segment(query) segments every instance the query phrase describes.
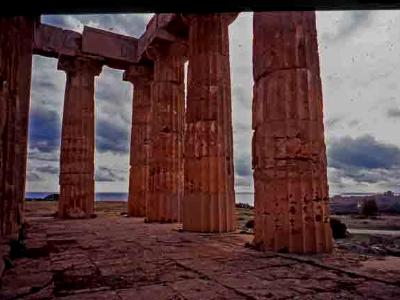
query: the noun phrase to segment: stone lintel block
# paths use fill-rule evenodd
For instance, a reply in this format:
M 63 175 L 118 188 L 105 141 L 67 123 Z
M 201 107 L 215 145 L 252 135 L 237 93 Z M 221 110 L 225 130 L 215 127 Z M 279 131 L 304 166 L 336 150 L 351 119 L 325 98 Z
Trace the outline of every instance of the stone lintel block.
M 34 54 L 38 54 L 46 56 L 58 58 L 61 55 L 76 56 L 81 54 L 81 50 L 82 36 L 80 33 L 69 30 L 64 30 L 60 28 L 53 26 L 45 24 L 40 24 L 36 29 L 34 35 L 33 48 Z
M 136 38 L 114 33 L 107 31 L 91 27 L 85 26 L 83 31 L 82 38 L 82 52 L 88 54 L 93 55 L 100 56 L 112 61 L 113 60 L 124 62 L 128 64 L 135 63 L 136 61 L 137 49 L 138 41 Z
M 174 28 L 177 26 L 169 26 L 175 24 L 177 19 L 181 17 L 176 14 L 156 14 L 152 18 L 147 25 L 146 31 L 144 33 L 140 38 L 138 42 L 138 46 L 137 61 L 138 62 L 146 58 L 149 59 L 147 49 L 154 45 L 160 43 L 186 42 L 186 39 L 182 37 L 178 32 L 183 30 L 178 25 L 178 29 Z

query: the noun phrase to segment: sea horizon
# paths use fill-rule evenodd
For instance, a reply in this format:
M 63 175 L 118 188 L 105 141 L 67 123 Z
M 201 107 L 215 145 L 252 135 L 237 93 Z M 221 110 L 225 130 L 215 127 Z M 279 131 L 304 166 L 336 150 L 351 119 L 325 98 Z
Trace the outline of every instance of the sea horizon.
M 118 192 L 96 192 L 95 195 L 95 201 L 121 201 L 128 202 L 128 193 Z M 235 192 L 235 203 L 245 203 L 254 206 L 254 192 Z M 59 192 L 25 192 L 25 198 L 36 198 L 42 199 L 49 195 L 53 194 L 57 194 Z M 346 193 L 336 194 L 342 196 L 366 196 L 376 194 L 371 192 L 367 193 L 357 192 L 350 192 Z M 329 197 L 336 196 L 333 195 Z
M 128 193 L 118 192 L 120 193 L 114 192 L 95 192 L 95 201 L 128 201 Z M 236 192 L 236 203 L 246 203 L 254 206 L 254 192 Z M 29 198 L 42 199 L 49 195 L 54 194 L 58 194 L 58 192 L 25 192 L 25 198 Z

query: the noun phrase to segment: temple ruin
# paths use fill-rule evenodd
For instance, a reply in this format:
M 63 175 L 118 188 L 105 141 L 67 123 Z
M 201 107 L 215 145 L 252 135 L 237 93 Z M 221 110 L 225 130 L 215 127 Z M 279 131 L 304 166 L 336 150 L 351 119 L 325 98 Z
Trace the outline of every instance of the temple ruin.
M 64 70 L 66 78 L 60 159 L 60 196 L 58 214 L 59 218 L 90 218 L 94 213 L 95 191 L 94 171 L 95 135 L 94 131 L 95 115 L 94 80 L 101 72 L 103 66 L 124 70 L 123 80 L 131 82 L 133 86 L 128 214 L 132 217 L 145 217 L 146 222 L 182 222 L 183 231 L 214 233 L 235 231 L 234 210 L 235 205 L 233 141 L 228 27 L 237 17 L 237 13 L 201 15 L 157 14 L 148 22 L 146 30 L 140 38 L 129 37 L 85 26 L 82 34 L 40 23 L 39 18 L 15 17 L 0 18 L 0 232 L 3 237 L 17 236 L 23 220 L 23 208 L 25 189 L 32 54 L 58 58 L 58 70 Z M 252 157 L 255 197 L 255 243 L 260 249 L 280 252 L 305 253 L 331 252 L 332 239 L 329 221 L 327 169 L 323 119 L 323 104 L 318 52 L 315 11 L 302 12 L 254 12 L 253 67 L 254 86 L 252 126 L 254 131 L 252 145 Z M 188 61 L 188 90 L 185 107 L 184 65 Z

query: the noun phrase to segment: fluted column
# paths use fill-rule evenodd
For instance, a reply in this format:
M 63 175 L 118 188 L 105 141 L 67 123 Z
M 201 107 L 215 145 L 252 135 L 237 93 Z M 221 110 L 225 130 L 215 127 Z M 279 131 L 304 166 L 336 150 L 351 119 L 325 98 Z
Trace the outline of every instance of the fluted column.
M 23 207 L 25 192 L 28 125 L 32 61 L 32 47 L 35 18 L 27 17 L 0 17 L 0 24 L 0 236 L 8 236 L 17 239 L 19 228 L 23 221 Z
M 130 67 L 124 74 L 124 81 L 130 81 L 134 86 L 132 109 L 131 144 L 130 155 L 129 189 L 128 208 L 128 215 L 134 217 L 144 217 L 146 214 L 146 205 L 148 201 L 149 181 L 149 161 L 151 148 L 151 131 L 151 84 L 153 77 L 153 71 L 152 67 L 138 65 Z
M 271 12 L 271 13 L 254 13 L 253 73 L 254 77 L 253 123 L 253 162 L 255 189 L 255 244 L 266 250 L 303 253 L 329 252 L 332 247 L 332 240 L 329 219 L 326 152 L 324 136 L 322 94 L 315 17 L 315 12 Z
M 183 194 L 183 151 L 184 107 L 184 65 L 186 50 L 185 44 L 170 44 L 168 45 L 159 45 L 148 50 L 148 54 L 154 61 L 154 78 L 151 88 L 152 110 L 151 139 L 151 148 L 149 194 L 146 216 L 147 221 L 152 222 L 179 222 L 181 214 L 181 201 Z
M 226 232 L 235 230 L 234 213 L 235 196 L 234 190 L 233 144 L 232 137 L 231 96 L 228 25 L 236 18 L 237 14 L 208 14 L 210 15 L 185 16 L 185 20 L 189 26 L 189 57 L 186 124 L 185 141 L 185 186 L 183 208 L 183 229 L 189 231 L 212 232 Z
M 94 79 L 101 71 L 102 66 L 99 62 L 87 58 L 75 57 L 63 57 L 59 59 L 58 69 L 65 71 L 67 75 L 64 104 L 60 161 L 60 185 L 59 216 L 63 218 L 81 218 L 90 217 L 94 212 L 95 189 L 94 170 L 95 126 Z

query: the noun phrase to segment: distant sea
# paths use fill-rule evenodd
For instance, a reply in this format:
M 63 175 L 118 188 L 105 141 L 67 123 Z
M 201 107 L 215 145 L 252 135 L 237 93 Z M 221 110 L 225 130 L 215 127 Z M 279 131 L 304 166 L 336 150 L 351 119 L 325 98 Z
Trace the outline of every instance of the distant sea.
M 96 193 L 96 201 L 127 201 L 128 197 L 128 193 Z M 236 203 L 246 203 L 252 205 L 254 205 L 254 194 L 252 193 L 236 193 Z M 25 198 L 44 198 L 50 194 L 53 194 L 50 192 L 27 192 L 25 196 Z
M 128 197 L 128 193 L 96 193 L 96 201 L 127 201 Z M 246 203 L 254 206 L 254 193 L 236 193 L 236 203 Z M 26 192 L 26 198 L 43 198 L 52 193 L 48 192 Z M 376 193 L 343 193 L 339 195 L 344 197 L 355 196 L 368 196 Z

